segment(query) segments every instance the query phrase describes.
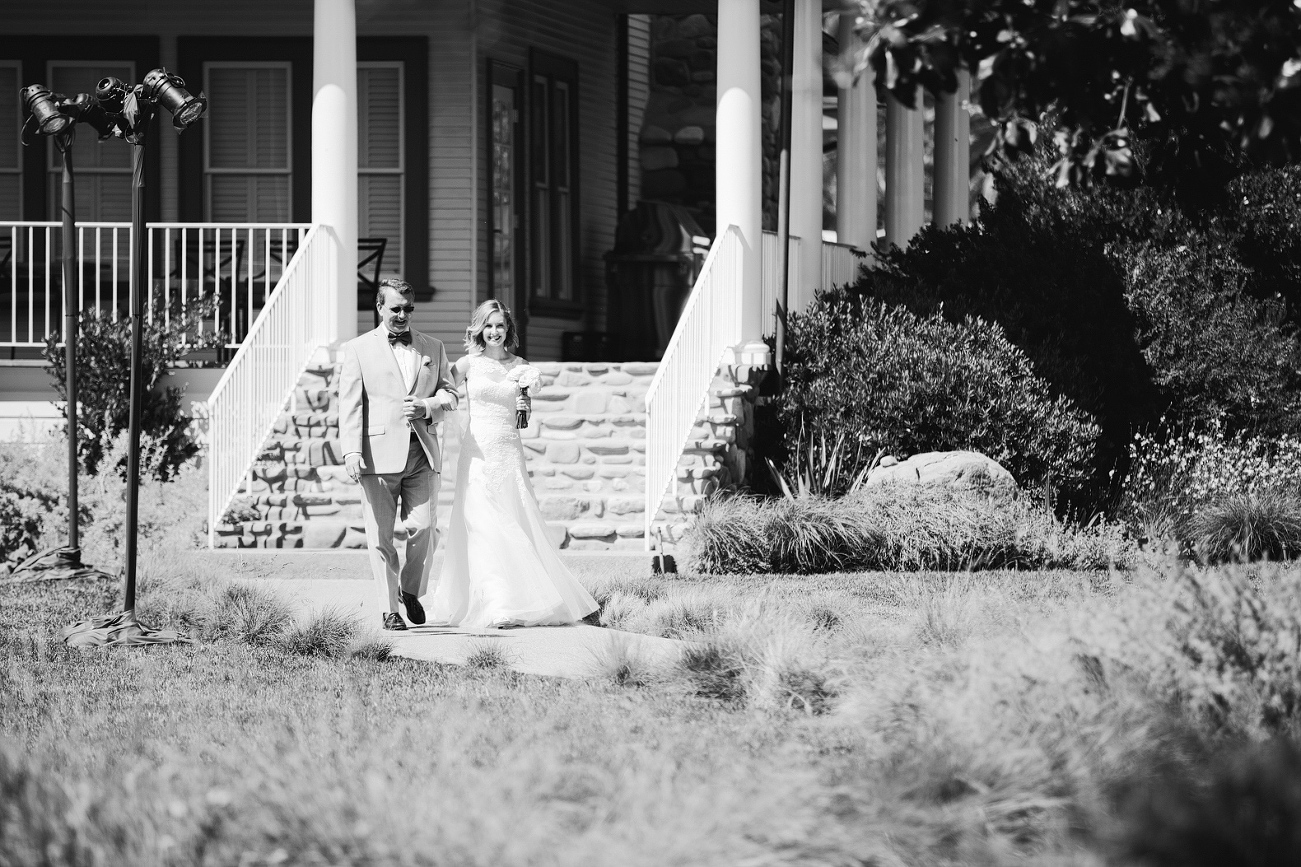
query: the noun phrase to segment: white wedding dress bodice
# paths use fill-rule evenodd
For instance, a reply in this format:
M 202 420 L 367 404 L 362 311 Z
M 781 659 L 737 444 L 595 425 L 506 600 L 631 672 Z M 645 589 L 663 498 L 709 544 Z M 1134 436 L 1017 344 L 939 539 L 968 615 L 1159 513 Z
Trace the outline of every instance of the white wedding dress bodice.
M 464 361 L 468 422 L 462 438 L 443 568 L 429 606 L 430 623 L 472 627 L 555 625 L 576 622 L 598 608 L 594 599 L 571 574 L 550 543 L 529 477 L 516 421 L 517 385 L 508 379 L 509 370 L 526 362 L 516 357 L 506 362 L 475 354 Z

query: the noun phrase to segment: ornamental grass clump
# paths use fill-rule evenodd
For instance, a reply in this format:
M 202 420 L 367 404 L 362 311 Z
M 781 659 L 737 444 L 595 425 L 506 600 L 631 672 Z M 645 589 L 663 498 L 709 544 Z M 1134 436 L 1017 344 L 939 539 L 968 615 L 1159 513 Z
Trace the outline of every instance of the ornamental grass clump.
M 1099 519 L 1083 527 L 1058 520 L 1047 508 L 1023 496 L 1004 496 L 960 489 L 936 489 L 907 486 L 868 487 L 841 499 L 814 498 L 773 500 L 739 497 L 711 500 L 698 513 L 685 538 L 683 560 L 687 570 L 707 574 L 771 573 L 798 574 L 875 570 L 953 570 L 1000 568 L 1071 568 L 1086 569 L 1129 568 L 1135 553 L 1120 526 Z
M 1267 489 L 1259 492 L 1233 494 L 1204 507 L 1194 515 L 1189 525 L 1190 535 L 1198 558 L 1204 563 L 1251 562 L 1263 560 L 1291 560 L 1301 556 L 1301 499 L 1296 492 L 1274 489 Z

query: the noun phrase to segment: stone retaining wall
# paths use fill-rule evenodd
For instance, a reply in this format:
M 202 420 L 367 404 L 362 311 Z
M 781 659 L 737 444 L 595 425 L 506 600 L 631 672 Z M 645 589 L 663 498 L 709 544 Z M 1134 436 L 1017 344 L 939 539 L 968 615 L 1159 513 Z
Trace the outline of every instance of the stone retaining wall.
M 644 547 L 645 435 L 644 396 L 658 366 L 653 363 L 537 363 L 544 377 L 529 427 L 521 432 L 525 454 L 541 510 L 557 547 L 573 549 L 634 549 Z M 360 486 L 347 479 L 338 442 L 337 364 L 324 364 L 309 369 L 301 379 L 291 407 L 278 420 L 251 474 L 251 488 L 235 502 L 231 521 L 218 527 L 219 547 L 365 547 Z M 718 377 L 680 465 L 678 491 L 665 501 L 658 525 L 665 541 L 672 542 L 702 497 L 745 479 L 745 431 L 751 429 L 752 387 L 726 370 Z M 454 437 L 445 447 L 445 480 L 440 494 L 439 521 L 445 527 L 450 508 L 457 451 Z

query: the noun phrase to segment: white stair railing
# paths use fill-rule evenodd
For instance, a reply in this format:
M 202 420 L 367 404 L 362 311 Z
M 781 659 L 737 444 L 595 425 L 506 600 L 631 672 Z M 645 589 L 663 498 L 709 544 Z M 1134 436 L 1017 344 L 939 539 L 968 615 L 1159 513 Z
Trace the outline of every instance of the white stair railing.
M 250 473 L 251 466 L 315 352 L 329 341 L 331 299 L 337 282 L 338 240 L 329 226 L 317 225 L 310 230 L 284 270 L 282 276 L 208 400 L 209 544 L 215 547 L 217 525 Z
M 647 427 L 646 439 L 645 538 L 648 551 L 652 546 L 651 528 L 663 500 L 677 485 L 677 466 L 725 352 L 741 341 L 742 264 L 743 244 L 738 228 L 730 226 L 719 240 L 715 242 L 696 281 L 646 395 Z
M 863 259 L 853 246 L 823 241 L 821 246 L 822 264 L 822 282 L 824 292 L 835 288 L 856 283 Z

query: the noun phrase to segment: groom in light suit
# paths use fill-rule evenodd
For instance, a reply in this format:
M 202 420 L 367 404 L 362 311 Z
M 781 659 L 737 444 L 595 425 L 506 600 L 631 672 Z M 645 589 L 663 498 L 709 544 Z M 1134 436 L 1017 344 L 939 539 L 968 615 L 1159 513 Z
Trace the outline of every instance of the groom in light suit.
M 425 613 L 418 598 L 426 593 L 431 562 L 438 540 L 435 508 L 441 480 L 442 461 L 435 429 L 446 410 L 454 410 L 458 402 L 443 342 L 410 328 L 415 309 L 413 289 L 405 280 L 382 279 L 376 301 L 382 325 L 345 343 L 340 381 L 340 442 L 348 475 L 361 483 L 369 559 L 380 596 L 384 630 L 407 630 L 399 609 L 400 603 L 412 624 L 425 623 Z M 392 532 L 399 513 L 408 531 L 406 561 L 401 570 Z

